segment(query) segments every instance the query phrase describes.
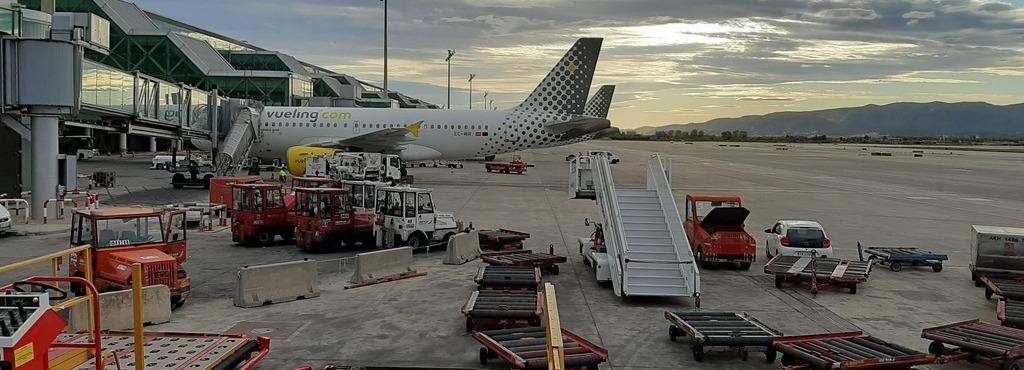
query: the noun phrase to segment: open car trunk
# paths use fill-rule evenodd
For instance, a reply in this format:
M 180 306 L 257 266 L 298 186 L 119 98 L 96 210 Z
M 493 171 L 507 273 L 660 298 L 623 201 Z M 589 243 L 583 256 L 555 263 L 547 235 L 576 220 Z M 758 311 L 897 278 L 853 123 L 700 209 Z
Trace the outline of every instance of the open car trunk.
M 750 211 L 743 207 L 718 207 L 710 211 L 701 221 L 702 228 L 710 234 L 722 231 L 744 231 L 743 227 L 745 220 L 749 215 Z

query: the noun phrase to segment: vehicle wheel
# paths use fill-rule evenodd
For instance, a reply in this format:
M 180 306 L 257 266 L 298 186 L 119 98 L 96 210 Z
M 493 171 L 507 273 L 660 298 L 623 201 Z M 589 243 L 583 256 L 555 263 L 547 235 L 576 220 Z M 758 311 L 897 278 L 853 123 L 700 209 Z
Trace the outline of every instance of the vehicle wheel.
M 590 265 L 589 259 L 588 259 L 584 257 L 583 259 L 583 263 L 584 265 L 589 267 Z
M 709 265 L 708 264 L 705 260 L 702 248 L 698 248 L 696 256 L 697 261 L 700 266 L 705 268 Z
M 207 175 L 204 177 L 203 188 L 205 189 L 209 189 L 211 180 L 214 177 L 211 175 Z
M 425 163 L 421 163 L 420 162 L 419 167 L 424 168 L 422 167 L 426 167 L 426 164 Z
M 700 345 L 694 345 L 693 347 L 692 345 L 692 350 L 693 356 L 695 361 L 700 362 L 704 361 L 703 360 L 704 354 L 704 350 L 702 346 Z
M 474 327 L 474 325 L 471 318 L 467 317 L 466 320 L 465 325 L 467 333 L 468 332 L 472 332 Z
M 740 265 L 740 269 L 743 270 L 750 270 L 751 266 L 751 262 L 741 262 Z
M 677 341 L 678 334 L 677 330 L 678 330 L 676 326 L 670 324 L 669 329 L 669 339 L 674 342 Z
M 783 277 L 778 275 L 776 275 L 775 278 L 775 284 L 776 288 L 782 288 L 783 282 Z
M 766 362 L 770 363 L 774 363 L 776 359 L 777 355 L 777 352 L 774 347 L 768 347 L 765 351 Z
M 986 287 L 985 290 L 985 295 L 986 299 L 991 299 L 992 295 L 993 297 L 994 291 L 990 288 Z
M 460 169 L 464 168 L 464 164 L 459 164 L 457 165 L 459 169 Z
M 974 277 L 974 283 L 975 287 L 981 287 L 984 285 L 982 281 L 981 282 L 980 277 Z
M 745 349 L 741 349 L 740 352 L 740 357 L 742 361 L 747 361 L 749 357 L 749 351 Z
M 155 168 L 159 170 L 163 170 L 165 168 L 163 164 L 156 164 Z
M 559 273 L 559 266 L 555 265 L 549 270 L 553 273 L 551 274 L 558 275 Z
M 766 258 L 770 260 L 772 257 L 773 259 L 773 255 L 770 251 L 770 248 L 769 243 L 766 239 L 765 246 L 765 250 Z
M 929 345 L 928 350 L 929 353 L 937 356 L 941 356 L 945 354 L 946 350 L 943 343 L 936 341 L 934 341 Z
M 486 365 L 488 361 L 489 354 L 488 353 L 488 349 L 485 347 L 481 347 L 479 351 L 479 360 L 482 365 Z
M 898 262 L 890 262 L 890 269 L 895 272 L 900 272 L 902 269 L 902 263 Z
M 1024 360 L 1020 360 L 1013 362 L 1009 367 L 1010 370 L 1021 370 L 1024 366 Z
M 849 293 L 852 294 L 856 294 L 857 292 L 857 284 L 855 283 L 851 283 L 849 287 Z
M 186 298 L 185 298 L 181 296 L 171 297 L 171 306 L 172 310 L 177 309 L 183 306 L 185 302 Z
M 264 246 L 269 246 L 273 243 L 274 238 L 273 234 L 269 234 L 271 233 L 264 231 L 257 234 L 257 241 L 259 245 Z
M 932 268 L 934 272 L 940 272 L 943 270 L 943 266 L 941 263 L 937 263 L 932 265 Z
M 415 234 L 410 237 L 406 242 L 406 246 L 414 249 L 416 249 L 427 246 L 427 241 L 423 236 L 419 234 Z

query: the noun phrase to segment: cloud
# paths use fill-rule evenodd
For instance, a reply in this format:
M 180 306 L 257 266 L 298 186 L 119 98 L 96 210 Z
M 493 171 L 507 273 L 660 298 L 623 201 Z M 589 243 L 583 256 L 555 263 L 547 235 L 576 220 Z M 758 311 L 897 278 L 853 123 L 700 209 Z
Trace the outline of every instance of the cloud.
M 879 18 L 879 15 L 872 9 L 850 8 L 833 8 L 831 9 L 826 9 L 812 14 L 814 17 L 837 21 L 853 21 L 874 20 Z

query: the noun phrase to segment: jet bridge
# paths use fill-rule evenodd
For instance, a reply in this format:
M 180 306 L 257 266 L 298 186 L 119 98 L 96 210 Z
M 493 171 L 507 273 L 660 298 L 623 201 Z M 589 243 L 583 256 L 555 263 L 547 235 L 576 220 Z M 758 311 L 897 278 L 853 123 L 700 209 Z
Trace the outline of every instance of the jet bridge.
M 700 277 L 670 186 L 668 165 L 658 154 L 652 154 L 647 163 L 646 187 L 640 188 L 618 188 L 615 183 L 608 156 L 602 153 L 593 156 L 594 176 L 597 200 L 603 220 L 604 240 L 613 289 L 617 296 L 631 296 L 693 297 L 699 307 Z
M 261 104 L 250 101 L 245 101 L 245 105 L 234 111 L 231 128 L 225 138 L 218 152 L 216 173 L 219 177 L 235 173 L 242 165 L 243 161 L 247 158 L 253 145 L 261 139 L 260 120 L 263 108 Z

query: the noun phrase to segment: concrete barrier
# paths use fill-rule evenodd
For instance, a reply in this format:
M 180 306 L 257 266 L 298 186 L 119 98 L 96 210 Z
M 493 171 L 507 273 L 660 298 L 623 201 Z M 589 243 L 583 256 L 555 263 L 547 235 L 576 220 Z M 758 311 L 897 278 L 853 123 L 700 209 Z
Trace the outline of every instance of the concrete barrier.
M 479 258 L 481 254 L 478 231 L 472 231 L 467 233 L 459 233 L 450 238 L 448 244 L 447 251 L 442 263 L 452 265 L 460 265 Z
M 413 266 L 412 248 L 407 247 L 402 247 L 358 254 L 356 257 L 356 267 L 351 280 L 352 283 L 357 284 L 370 283 L 384 279 L 393 278 L 408 274 L 415 273 Z
M 100 294 L 100 324 L 102 330 L 129 330 L 134 329 L 133 316 L 133 302 L 131 290 L 122 290 L 103 293 Z M 164 285 L 155 285 L 142 288 L 143 316 L 144 325 L 158 324 L 169 322 L 171 318 L 171 296 L 169 288 Z M 81 304 L 72 308 L 68 315 L 68 325 L 71 332 L 88 330 L 88 304 Z
M 239 269 L 236 274 L 236 284 L 234 302 L 235 306 L 246 308 L 257 307 L 268 304 L 286 302 L 301 299 L 318 297 L 320 293 L 317 271 L 316 260 L 305 259 L 301 261 L 287 262 L 255 266 L 245 266 Z

